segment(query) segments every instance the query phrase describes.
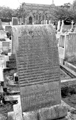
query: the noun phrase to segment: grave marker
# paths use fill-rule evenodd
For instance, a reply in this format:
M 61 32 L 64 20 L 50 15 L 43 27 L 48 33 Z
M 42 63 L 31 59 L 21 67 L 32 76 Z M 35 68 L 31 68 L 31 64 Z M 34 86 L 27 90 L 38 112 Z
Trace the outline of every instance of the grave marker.
M 4 30 L 2 26 L 2 22 L 0 18 L 0 30 Z
M 12 31 L 12 26 L 10 25 L 6 25 L 5 27 L 5 31 L 11 33 Z
M 51 106 L 58 104 L 61 102 L 60 83 L 60 79 L 59 64 L 58 51 L 56 41 L 55 33 L 52 26 L 50 25 L 25 25 L 27 26 L 15 27 L 13 25 L 13 35 L 15 35 L 15 43 L 13 44 L 17 43 L 16 53 L 16 57 L 18 74 L 20 88 L 21 102 L 22 107 L 22 111 L 30 111 L 39 109 L 44 107 Z M 20 34 L 19 29 L 23 31 Z
M 65 56 L 68 60 L 68 58 L 73 58 L 71 57 L 75 58 L 72 60 L 76 61 L 76 33 L 70 32 L 72 33 L 70 33 L 66 35 L 65 48 Z
M 16 17 L 12 17 L 12 25 L 18 25 L 18 18 Z
M 67 32 L 69 33 L 61 34 L 59 40 L 59 41 L 58 45 L 59 43 L 58 47 L 59 51 L 59 57 L 63 59 L 64 62 L 64 60 L 69 61 L 70 59 L 70 62 L 75 62 L 76 60 L 76 33 L 74 32 Z
M 2 49 L 3 53 L 5 50 L 7 52 L 11 51 L 10 44 L 10 42 L 4 41 L 2 43 Z

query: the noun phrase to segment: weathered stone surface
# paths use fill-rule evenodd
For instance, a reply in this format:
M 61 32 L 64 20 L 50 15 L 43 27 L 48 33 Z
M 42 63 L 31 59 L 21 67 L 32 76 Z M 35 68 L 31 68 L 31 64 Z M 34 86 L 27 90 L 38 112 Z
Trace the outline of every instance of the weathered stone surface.
M 5 25 L 5 31 L 11 33 L 12 31 L 12 26 L 11 25 L 7 25 L 6 27 Z
M 0 114 L 0 120 L 7 120 L 7 117 L 3 116 L 5 115 Z
M 1 18 L 0 21 L 0 30 L 5 30 L 3 28 Z
M 66 35 L 60 35 L 59 42 L 59 47 L 60 47 L 64 48 L 65 36 Z
M 36 110 L 35 112 L 34 112 L 30 112 L 26 113 L 28 112 L 24 113 L 23 114 L 23 120 L 38 120 L 37 116 L 38 118 Z
M 25 88 L 23 87 L 20 88 L 21 92 L 21 94 L 23 97 L 21 101 L 22 103 L 22 108 L 25 109 L 25 106 L 23 105 L 26 105 L 26 111 L 35 109 L 48 106 L 58 104 L 60 103 L 60 100 L 59 96 L 60 98 L 59 93 L 60 93 L 59 88 L 59 83 L 57 82 L 50 82 L 52 83 L 48 83 L 38 84 L 30 86 L 26 86 Z
M 11 49 L 10 46 L 11 43 L 6 41 L 3 41 L 2 44 L 2 51 L 9 51 Z
M 16 39 L 14 44 L 16 44 L 17 45 L 15 51 L 16 49 L 16 53 L 17 67 L 19 80 L 21 97 L 22 109 L 24 111 L 30 111 L 35 110 L 48 106 L 56 105 L 56 104 L 60 103 L 61 99 L 60 90 L 60 76 L 59 65 L 58 52 L 56 40 L 55 33 L 52 26 L 48 25 L 37 25 L 33 26 L 31 25 L 27 25 L 29 26 L 17 27 L 13 27 L 14 38 L 18 38 Z
M 66 39 L 65 46 L 66 44 L 65 49 L 65 55 L 67 59 L 70 58 L 71 59 L 72 57 L 74 62 L 76 58 L 76 33 L 68 33 L 70 34 L 66 35 Z
M 12 25 L 18 25 L 18 18 L 16 17 L 12 17 Z
M 9 112 L 8 115 L 8 120 L 16 120 L 15 117 L 15 116 L 14 112 Z
M 67 114 L 67 107 L 60 104 L 60 105 L 55 106 L 48 108 L 40 109 L 39 114 L 39 116 L 40 120 L 49 120 L 47 119 L 51 120 L 55 119 L 64 118 Z

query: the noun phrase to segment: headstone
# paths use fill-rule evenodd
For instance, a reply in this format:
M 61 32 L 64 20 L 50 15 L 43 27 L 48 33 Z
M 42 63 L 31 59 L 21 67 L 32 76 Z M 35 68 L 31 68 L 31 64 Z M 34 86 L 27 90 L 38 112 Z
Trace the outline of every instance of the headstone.
M 12 17 L 12 25 L 18 25 L 18 18 L 16 17 Z
M 49 20 L 49 24 L 51 24 L 51 20 Z
M 13 26 L 13 35 L 16 35 L 15 44 L 17 45 L 16 52 L 16 57 L 17 67 L 19 82 L 21 99 L 22 111 L 28 111 L 37 110 L 41 108 L 55 105 L 61 103 L 60 83 L 60 79 L 59 64 L 58 51 L 56 41 L 55 31 L 54 31 L 52 26 L 50 25 L 27 25 L 22 27 L 19 27 Z M 21 32 L 21 34 L 19 30 L 23 31 Z
M 14 113 L 15 117 L 15 120 L 23 120 L 22 115 L 22 111 L 21 104 L 20 97 L 21 96 L 18 95 L 14 96 L 14 99 L 18 101 L 18 103 L 14 105 L 13 106 Z
M 0 30 L 4 30 L 2 26 L 2 22 L 0 18 Z
M 73 22 L 72 20 L 71 24 L 71 26 L 72 24 L 71 29 L 73 29 L 74 20 Z
M 5 40 L 5 39 L 7 36 L 6 37 L 6 32 L 4 30 L 0 30 L 0 41 Z
M 2 52 L 2 42 L 0 40 L 0 55 Z
M 47 19 L 45 23 L 47 24 Z
M 60 29 L 60 19 L 58 22 L 57 31 L 61 30 Z
M 60 47 L 64 48 L 65 40 L 65 34 L 61 34 L 59 38 L 59 42 L 58 40 L 59 47 Z
M 3 52 L 7 52 L 11 51 L 10 44 L 10 42 L 4 41 L 2 43 L 2 50 Z
M 6 25 L 5 27 L 5 31 L 11 33 L 12 28 L 11 25 Z
M 58 41 L 58 45 L 59 57 L 60 64 L 64 64 L 65 56 L 66 58 L 65 53 L 66 55 L 65 46 L 67 45 L 66 40 L 66 34 L 67 36 L 66 32 L 64 35 L 63 33 L 59 35 Z M 65 43 L 66 43 L 66 44 L 65 45 Z
M 74 21 L 72 19 L 71 25 L 71 29 L 68 31 L 73 32 L 74 30 Z
M 76 60 L 76 33 L 74 32 L 67 32 L 69 33 L 61 34 L 60 36 L 58 48 L 59 50 L 59 58 L 62 58 L 66 60 L 66 61 L 75 62 Z
M 66 59 L 71 58 L 75 58 L 72 60 L 76 61 L 76 33 L 71 32 L 71 34 L 70 32 L 67 36 L 66 34 L 65 48 Z
M 62 23 L 60 31 L 61 33 L 63 30 L 64 24 L 64 20 L 62 20 Z
M 3 69 L 1 65 L 0 68 L 0 82 L 3 81 L 4 81 L 3 73 Z

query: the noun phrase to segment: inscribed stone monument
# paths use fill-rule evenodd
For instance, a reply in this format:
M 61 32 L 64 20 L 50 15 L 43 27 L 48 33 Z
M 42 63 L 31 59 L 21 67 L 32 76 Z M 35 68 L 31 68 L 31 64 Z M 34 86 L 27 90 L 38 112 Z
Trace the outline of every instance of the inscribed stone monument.
M 20 90 L 21 99 L 22 111 L 29 111 L 36 110 L 41 108 L 55 105 L 60 103 L 61 101 L 60 85 L 60 81 L 59 62 L 58 51 L 57 47 L 55 33 L 52 26 L 50 25 L 25 25 L 27 26 L 15 27 L 13 25 L 13 35 L 15 35 L 14 39 L 15 38 L 16 38 L 14 42 L 17 43 L 16 54 L 16 58 L 18 74 Z

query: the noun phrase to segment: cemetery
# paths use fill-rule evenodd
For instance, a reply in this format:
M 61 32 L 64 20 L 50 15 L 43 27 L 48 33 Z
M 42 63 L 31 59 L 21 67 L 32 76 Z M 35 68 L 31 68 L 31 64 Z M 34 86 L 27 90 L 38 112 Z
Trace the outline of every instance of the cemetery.
M 10 25 L 6 25 L 4 29 L 3 27 L 0 19 L 0 76 L 0 115 L 0 120 L 75 120 L 76 116 L 76 33 L 75 29 L 76 29 L 74 24 L 72 20 L 71 23 L 70 27 L 65 26 L 64 24 L 64 20 L 63 19 L 60 26 L 60 21 L 58 21 L 57 31 L 51 22 L 52 21 L 42 21 L 41 24 L 34 24 L 34 23 L 30 25 L 26 24 L 24 25 L 18 24 L 18 20 L 16 16 L 12 18 L 12 24 Z

